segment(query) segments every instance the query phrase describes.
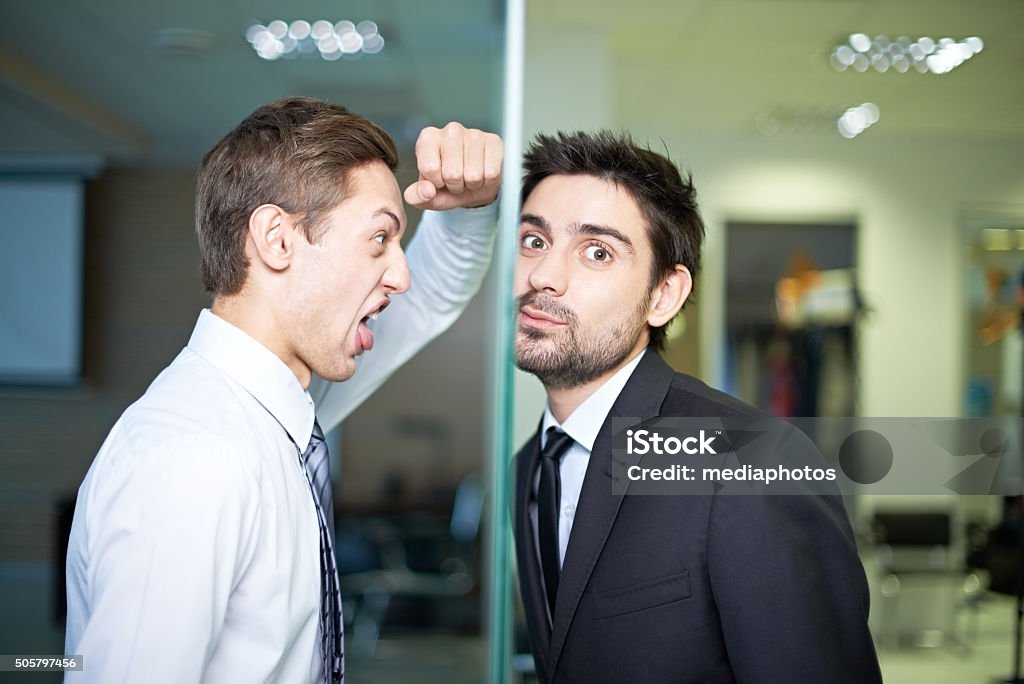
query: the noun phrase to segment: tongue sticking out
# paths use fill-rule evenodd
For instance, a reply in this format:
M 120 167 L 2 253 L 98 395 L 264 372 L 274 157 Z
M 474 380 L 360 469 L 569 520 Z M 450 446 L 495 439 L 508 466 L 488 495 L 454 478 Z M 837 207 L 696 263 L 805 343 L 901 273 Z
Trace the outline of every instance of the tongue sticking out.
M 361 321 L 358 325 L 357 332 L 358 341 L 362 351 L 372 349 L 374 341 L 373 333 L 365 322 Z

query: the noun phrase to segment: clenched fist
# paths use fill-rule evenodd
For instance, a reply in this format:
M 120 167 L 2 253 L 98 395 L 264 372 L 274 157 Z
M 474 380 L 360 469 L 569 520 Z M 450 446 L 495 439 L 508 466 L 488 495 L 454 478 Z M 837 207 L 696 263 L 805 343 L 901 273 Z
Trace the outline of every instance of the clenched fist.
M 503 141 L 498 135 L 475 129 L 468 129 L 456 122 L 451 122 L 443 128 L 429 127 L 422 129 L 415 146 L 419 180 L 404 190 L 404 199 L 411 205 L 421 209 L 446 210 L 461 207 L 471 208 L 489 205 L 497 196 L 501 182 L 503 155 Z

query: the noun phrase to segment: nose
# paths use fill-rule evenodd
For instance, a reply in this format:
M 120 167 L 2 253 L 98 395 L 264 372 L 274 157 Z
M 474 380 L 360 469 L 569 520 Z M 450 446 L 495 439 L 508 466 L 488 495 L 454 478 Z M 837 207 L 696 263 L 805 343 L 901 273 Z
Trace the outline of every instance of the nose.
M 389 294 L 400 294 L 406 292 L 410 285 L 410 275 L 406 258 L 403 250 L 398 248 L 395 255 L 385 271 L 382 279 L 382 283 Z
M 517 276 L 524 276 L 529 285 L 529 289 L 555 296 L 564 295 L 568 282 L 568 273 L 567 256 L 552 249 L 539 256 L 520 256 L 517 263 Z

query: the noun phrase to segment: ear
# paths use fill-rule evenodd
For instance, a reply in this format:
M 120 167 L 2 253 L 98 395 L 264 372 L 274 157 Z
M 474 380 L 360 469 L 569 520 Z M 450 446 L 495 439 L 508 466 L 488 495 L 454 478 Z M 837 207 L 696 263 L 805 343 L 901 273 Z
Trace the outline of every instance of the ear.
M 253 252 L 252 258 L 258 259 L 270 269 L 276 271 L 283 271 L 291 264 L 294 254 L 296 237 L 298 236 L 297 227 L 289 214 L 275 204 L 264 204 L 254 210 L 249 219 L 248 234 L 248 242 Z
M 692 289 L 692 278 L 688 268 L 678 263 L 671 272 L 665 277 L 654 291 L 652 301 L 647 320 L 649 325 L 653 327 L 661 327 L 674 318 L 680 310 L 688 297 Z

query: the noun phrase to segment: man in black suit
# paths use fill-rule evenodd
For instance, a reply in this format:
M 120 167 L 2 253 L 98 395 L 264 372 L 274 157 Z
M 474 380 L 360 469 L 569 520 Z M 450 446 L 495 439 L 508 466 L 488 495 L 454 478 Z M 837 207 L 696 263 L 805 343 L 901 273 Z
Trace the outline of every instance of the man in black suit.
M 704 231 L 691 184 L 666 157 L 635 145 L 628 136 L 606 133 L 539 136 L 527 153 L 515 286 L 519 304 L 515 363 L 544 382 L 548 401 L 539 431 L 517 455 L 514 521 L 520 584 L 532 649 L 540 682 L 846 683 L 865 684 L 882 681 L 867 624 L 868 590 L 840 497 L 806 491 L 803 495 L 730 495 L 626 496 L 613 494 L 613 473 L 624 471 L 612 458 L 612 418 L 620 417 L 649 422 L 671 417 L 759 420 L 763 414 L 691 377 L 675 373 L 659 356 L 668 323 L 680 312 L 696 277 Z M 781 422 L 772 440 L 764 440 L 770 459 L 808 453 L 809 441 Z M 812 448 L 811 465 L 825 465 Z

